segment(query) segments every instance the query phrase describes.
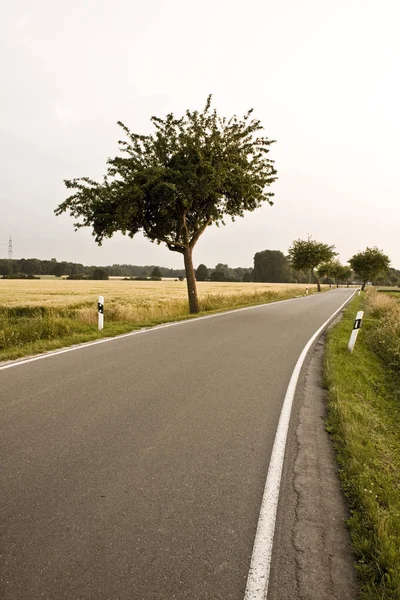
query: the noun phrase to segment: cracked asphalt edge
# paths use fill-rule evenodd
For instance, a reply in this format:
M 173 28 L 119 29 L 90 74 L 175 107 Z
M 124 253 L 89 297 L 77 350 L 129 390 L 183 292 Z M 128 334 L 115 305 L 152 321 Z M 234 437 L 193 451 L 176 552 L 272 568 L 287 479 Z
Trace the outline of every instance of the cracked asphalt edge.
M 359 596 L 359 586 L 348 532 L 345 523 L 349 516 L 338 476 L 338 468 L 333 447 L 325 426 L 327 393 L 322 386 L 323 356 L 326 332 L 315 343 L 303 368 L 298 384 L 287 443 L 274 541 L 268 600 L 356 600 Z

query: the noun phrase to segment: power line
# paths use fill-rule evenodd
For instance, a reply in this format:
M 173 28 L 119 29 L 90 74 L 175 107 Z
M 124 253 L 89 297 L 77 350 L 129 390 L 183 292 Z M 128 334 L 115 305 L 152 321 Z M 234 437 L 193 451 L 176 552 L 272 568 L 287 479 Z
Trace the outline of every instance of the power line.
M 10 236 L 8 246 L 8 259 L 11 260 L 12 260 L 13 255 L 13 251 L 12 240 L 11 233 Z

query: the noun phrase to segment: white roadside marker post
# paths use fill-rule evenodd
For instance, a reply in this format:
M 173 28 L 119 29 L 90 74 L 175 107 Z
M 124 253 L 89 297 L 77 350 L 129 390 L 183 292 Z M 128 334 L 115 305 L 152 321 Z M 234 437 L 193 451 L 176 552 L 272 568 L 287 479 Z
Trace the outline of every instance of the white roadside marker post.
M 354 323 L 348 346 L 348 351 L 353 352 L 354 347 L 358 334 L 360 327 L 361 329 L 364 312 L 365 311 L 358 311 Z
M 309 291 L 308 287 L 306 287 L 305 290 L 306 295 L 308 295 Z
M 99 331 L 103 330 L 104 322 L 104 298 L 103 296 L 99 296 L 98 301 L 98 329 Z

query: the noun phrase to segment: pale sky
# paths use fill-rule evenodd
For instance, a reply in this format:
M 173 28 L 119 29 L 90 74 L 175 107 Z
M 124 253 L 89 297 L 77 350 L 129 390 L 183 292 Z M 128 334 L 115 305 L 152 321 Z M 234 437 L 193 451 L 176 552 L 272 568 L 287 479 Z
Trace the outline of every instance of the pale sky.
M 375 244 L 390 256 L 393 267 L 400 268 L 399 204 L 400 74 L 399 0 L 279 0 L 203 0 L 197 3 L 180 0 L 71 0 L 2 0 L 0 11 L 0 165 L 0 257 L 6 257 L 9 234 L 13 236 L 14 258 L 37 257 L 102 265 L 115 263 L 152 264 L 181 268 L 182 257 L 137 235 L 133 241 L 118 234 L 98 248 L 88 229 L 75 233 L 71 216 L 54 217 L 53 210 L 67 195 L 63 179 L 83 176 L 102 178 L 107 157 L 115 156 L 120 132 L 115 123 L 120 119 L 134 132 L 149 133 L 151 115 L 163 116 L 172 110 L 178 117 L 187 109 L 202 108 L 209 93 L 213 93 L 213 104 L 221 115 L 243 114 L 250 107 L 263 124 L 266 136 L 277 140 L 268 156 L 275 160 L 279 180 L 269 189 L 276 194 L 273 208 L 267 205 L 222 228 L 210 227 L 197 244 L 194 254 L 195 267 L 201 262 L 210 267 L 220 262 L 234 266 L 252 266 L 254 253 L 266 249 L 287 251 L 293 240 L 311 234 L 316 240 L 335 245 L 343 263 L 353 254 Z

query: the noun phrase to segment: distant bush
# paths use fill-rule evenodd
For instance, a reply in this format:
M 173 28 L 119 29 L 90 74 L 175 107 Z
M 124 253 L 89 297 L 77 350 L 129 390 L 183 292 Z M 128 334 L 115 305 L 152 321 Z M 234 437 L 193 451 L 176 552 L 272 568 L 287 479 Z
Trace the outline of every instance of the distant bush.
M 109 278 L 108 273 L 104 270 L 106 269 L 99 268 L 95 268 L 93 271 L 92 279 L 97 280 L 108 280 Z
M 2 279 L 23 279 L 36 280 L 40 280 L 40 277 L 33 275 L 34 274 L 12 273 L 14 274 L 10 274 L 4 275 L 3 274 Z

